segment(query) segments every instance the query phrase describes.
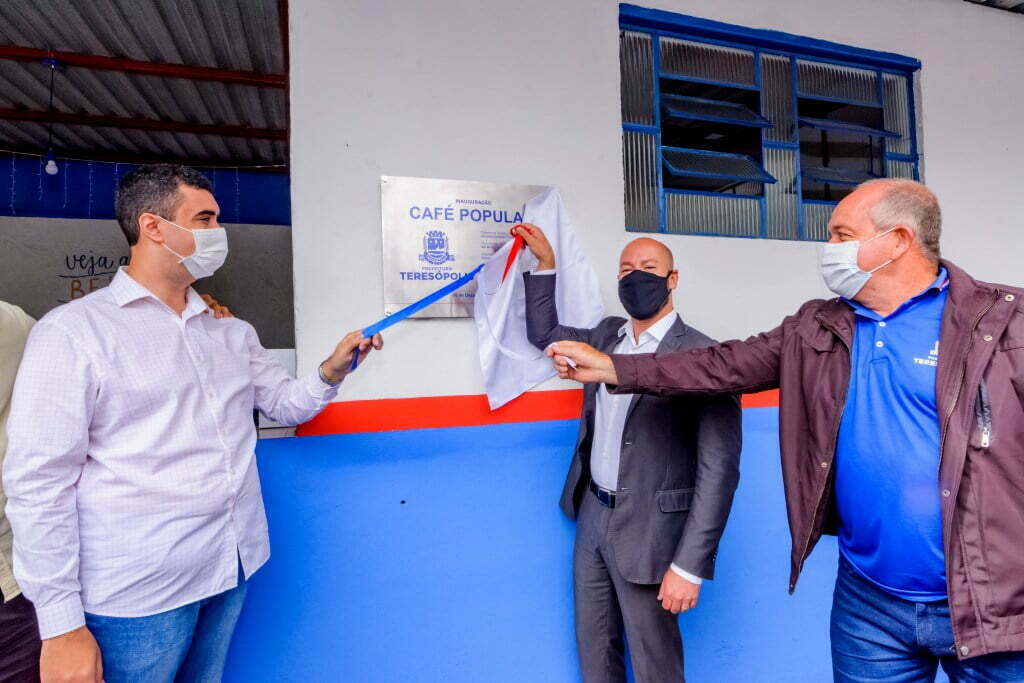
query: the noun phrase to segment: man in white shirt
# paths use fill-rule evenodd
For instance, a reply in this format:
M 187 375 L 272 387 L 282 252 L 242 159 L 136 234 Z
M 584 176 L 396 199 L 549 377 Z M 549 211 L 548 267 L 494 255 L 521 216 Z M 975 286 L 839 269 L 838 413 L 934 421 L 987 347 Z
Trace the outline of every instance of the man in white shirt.
M 197 171 L 179 166 L 143 166 L 121 180 L 117 197 L 118 220 L 131 248 L 131 259 L 106 288 L 50 311 L 32 329 L 16 383 L 8 427 L 9 445 L 3 471 L 8 516 L 14 533 L 14 573 L 25 595 L 34 605 L 43 643 L 40 662 L 42 681 L 219 681 L 230 640 L 245 595 L 245 581 L 269 559 L 269 542 L 255 459 L 254 407 L 279 423 L 296 424 L 312 418 L 333 399 L 358 347 L 362 358 L 383 343 L 357 331 L 346 335 L 313 375 L 293 380 L 260 344 L 253 326 L 233 318 L 216 319 L 190 284 L 213 273 L 227 257 L 227 243 L 209 181 Z
M 577 522 L 574 561 L 576 635 L 581 672 L 586 683 L 626 683 L 623 637 L 629 642 L 634 675 L 637 683 L 664 683 L 683 680 L 683 650 L 677 615 L 696 606 L 702 581 L 713 577 L 718 544 L 725 527 L 737 483 L 741 436 L 740 410 L 736 397 L 666 397 L 610 394 L 604 386 L 586 385 L 580 431 L 561 499 L 562 511 Z M 582 340 L 610 353 L 631 354 L 671 351 L 713 345 L 714 341 L 685 324 L 673 308 L 672 293 L 679 281 L 670 249 L 656 240 L 642 237 L 629 243 L 620 255 L 618 295 L 630 318 L 607 317 L 594 328 L 574 328 L 559 324 L 555 301 L 555 252 L 538 226 L 516 228 L 538 260 L 538 270 L 525 276 L 528 339 L 541 349 L 558 340 Z

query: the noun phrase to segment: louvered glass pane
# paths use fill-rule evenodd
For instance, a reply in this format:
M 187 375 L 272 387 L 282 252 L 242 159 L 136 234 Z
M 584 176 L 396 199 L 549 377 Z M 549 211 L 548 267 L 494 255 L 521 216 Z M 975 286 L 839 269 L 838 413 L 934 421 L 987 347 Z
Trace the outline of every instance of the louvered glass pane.
M 768 237 L 780 239 L 795 239 L 799 238 L 798 221 L 798 198 L 796 192 L 795 174 L 796 152 L 792 150 L 773 148 L 767 148 L 765 152 L 765 167 L 767 172 L 776 178 L 778 182 L 764 186 L 767 211 L 767 231 Z
M 660 41 L 661 73 L 666 74 L 753 86 L 755 82 L 754 56 L 752 51 L 711 45 L 679 39 L 663 37 Z
M 620 46 L 621 100 L 622 120 L 628 124 L 654 125 L 653 92 L 653 71 L 651 51 L 651 38 L 648 34 L 623 30 L 620 34 Z
M 761 73 L 762 83 L 761 93 L 762 101 L 762 112 L 773 125 L 766 132 L 766 139 L 781 142 L 792 142 L 794 138 L 794 118 L 791 80 L 790 58 L 773 55 L 762 55 L 761 60 L 762 69 Z
M 800 125 L 819 130 L 827 130 L 866 135 L 877 137 L 898 138 L 900 134 L 887 130 L 881 129 L 858 123 L 831 119 L 825 119 L 809 117 L 800 117 L 799 121 Z
M 914 179 L 914 163 L 909 161 L 889 160 L 887 164 L 887 173 L 888 177 L 910 179 Z
M 625 209 L 626 227 L 635 230 L 657 232 L 659 227 L 658 212 L 658 185 L 656 136 L 628 131 L 623 131 L 623 159 L 625 190 Z
M 874 71 L 810 61 L 798 60 L 798 90 L 803 95 L 831 98 L 853 102 L 878 105 L 877 75 Z
M 666 232 L 684 234 L 712 234 L 734 236 L 757 237 L 760 233 L 759 201 L 755 199 L 668 192 L 666 196 Z
M 676 119 L 681 121 L 698 120 L 721 122 L 753 127 L 767 127 L 771 125 L 767 120 L 744 105 L 738 103 L 674 95 L 664 95 L 661 99 L 666 118 L 670 120 Z
M 894 74 L 884 74 L 883 78 L 885 94 L 884 115 L 885 127 L 899 134 L 899 138 L 887 142 L 888 151 L 898 154 L 912 154 L 911 135 L 911 127 L 909 114 L 908 91 L 908 81 L 906 77 Z
M 868 180 L 880 177 L 870 172 L 844 168 L 810 167 L 805 166 L 802 170 L 803 178 L 812 182 L 823 183 L 831 183 L 845 185 L 857 185 Z
M 753 159 L 745 155 L 666 147 L 662 152 L 667 171 L 673 175 L 682 176 L 716 178 L 744 182 L 764 182 L 771 183 L 776 181 Z
M 835 207 L 835 204 L 811 203 L 804 203 L 804 217 L 806 237 L 808 240 L 819 241 L 827 241 L 829 238 L 828 227 L 828 222 Z

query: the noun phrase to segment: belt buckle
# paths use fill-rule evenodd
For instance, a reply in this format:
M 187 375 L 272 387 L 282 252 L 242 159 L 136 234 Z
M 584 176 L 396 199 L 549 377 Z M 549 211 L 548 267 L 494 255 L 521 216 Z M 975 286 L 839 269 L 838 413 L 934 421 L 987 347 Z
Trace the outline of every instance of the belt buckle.
M 597 487 L 599 502 L 606 507 L 610 508 L 614 508 L 614 494 L 611 492 L 601 487 Z

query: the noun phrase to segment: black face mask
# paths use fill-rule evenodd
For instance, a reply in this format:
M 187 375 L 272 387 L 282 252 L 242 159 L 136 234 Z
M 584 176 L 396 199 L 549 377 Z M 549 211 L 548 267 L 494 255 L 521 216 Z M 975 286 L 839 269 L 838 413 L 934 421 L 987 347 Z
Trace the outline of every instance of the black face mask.
M 618 291 L 621 303 L 632 318 L 638 320 L 645 320 L 654 316 L 667 301 L 671 293 L 668 287 L 668 276 L 660 276 L 646 271 L 634 270 L 619 280 Z

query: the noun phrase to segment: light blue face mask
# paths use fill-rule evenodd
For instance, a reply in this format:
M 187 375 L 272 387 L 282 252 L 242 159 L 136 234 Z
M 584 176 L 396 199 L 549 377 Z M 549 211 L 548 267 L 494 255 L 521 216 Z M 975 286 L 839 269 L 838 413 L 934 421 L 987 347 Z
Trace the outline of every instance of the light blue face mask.
M 892 263 L 892 258 L 869 271 L 864 271 L 859 267 L 858 256 L 860 247 L 891 232 L 895 226 L 863 242 L 857 241 L 850 241 L 834 243 L 827 243 L 823 246 L 820 265 L 822 276 L 828 288 L 838 296 L 848 299 L 853 299 L 870 279 L 873 273 Z
M 223 227 L 198 229 L 192 229 L 186 228 L 162 217 L 157 217 L 173 226 L 191 233 L 196 247 L 192 255 L 182 256 L 163 243 L 163 247 L 179 258 L 179 261 L 196 280 L 211 276 L 225 262 L 228 252 L 228 245 L 226 231 Z

